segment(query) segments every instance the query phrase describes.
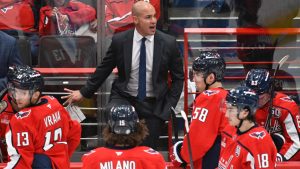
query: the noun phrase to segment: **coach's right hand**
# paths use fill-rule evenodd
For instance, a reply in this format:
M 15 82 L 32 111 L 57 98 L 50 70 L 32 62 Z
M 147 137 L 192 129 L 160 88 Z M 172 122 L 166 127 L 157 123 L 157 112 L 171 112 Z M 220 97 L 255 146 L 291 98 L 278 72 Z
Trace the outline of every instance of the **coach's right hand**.
M 62 104 L 65 106 L 72 104 L 70 103 L 78 102 L 82 101 L 84 97 L 82 95 L 79 90 L 71 90 L 67 88 L 64 88 L 64 91 L 68 92 L 69 94 L 65 96 L 62 96 L 61 99 L 68 99 Z

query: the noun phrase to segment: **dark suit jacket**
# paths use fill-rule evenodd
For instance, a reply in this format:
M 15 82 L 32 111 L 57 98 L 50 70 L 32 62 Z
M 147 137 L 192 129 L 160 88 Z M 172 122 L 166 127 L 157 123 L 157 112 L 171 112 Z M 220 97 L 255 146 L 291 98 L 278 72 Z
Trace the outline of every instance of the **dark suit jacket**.
M 21 61 L 19 53 L 17 49 L 16 39 L 12 37 L 1 31 L 0 32 L 0 91 L 6 88 L 7 78 L 6 79 L 8 68 L 11 65 L 17 65 L 21 64 Z
M 183 59 L 179 52 L 175 38 L 157 30 L 154 37 L 154 45 L 152 77 L 154 92 L 156 100 L 156 104 L 154 114 L 164 120 L 168 120 L 169 118 L 171 106 L 175 107 L 182 91 L 184 78 L 183 69 Z M 110 74 L 116 66 L 118 70 L 118 78 L 113 82 L 111 94 L 116 93 L 123 97 L 131 97 L 126 92 L 130 74 L 132 57 L 133 38 L 134 30 L 129 30 L 117 34 L 112 38 L 112 42 L 101 64 L 97 67 L 95 72 L 87 82 L 87 83 L 80 91 L 83 96 L 89 98 L 93 95 Z M 171 81 L 172 85 L 168 88 L 168 73 L 170 73 Z

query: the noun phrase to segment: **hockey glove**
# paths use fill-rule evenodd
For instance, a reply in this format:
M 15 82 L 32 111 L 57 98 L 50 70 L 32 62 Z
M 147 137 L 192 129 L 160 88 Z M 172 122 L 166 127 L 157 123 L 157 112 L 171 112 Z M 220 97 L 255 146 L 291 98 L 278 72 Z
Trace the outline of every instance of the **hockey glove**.
M 184 141 L 177 141 L 179 142 L 175 143 L 171 149 L 170 154 L 170 159 L 172 163 L 175 168 L 186 166 L 186 162 L 181 158 L 180 153 L 183 142 Z
M 277 154 L 276 161 L 279 162 L 288 161 L 286 159 L 282 154 L 278 153 Z
M 271 135 L 272 139 L 276 147 L 278 152 L 282 149 L 281 148 L 285 142 L 285 138 L 280 134 L 278 133 L 274 133 L 272 134 Z

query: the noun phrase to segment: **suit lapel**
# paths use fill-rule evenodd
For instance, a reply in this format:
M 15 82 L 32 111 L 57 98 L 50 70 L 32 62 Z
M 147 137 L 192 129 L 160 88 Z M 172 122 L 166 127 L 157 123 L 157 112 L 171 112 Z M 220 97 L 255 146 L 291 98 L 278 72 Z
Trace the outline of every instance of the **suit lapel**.
M 124 40 L 124 44 L 123 42 L 124 48 L 123 47 L 124 53 L 124 59 L 125 71 L 126 79 L 129 79 L 129 75 L 131 71 L 132 54 L 133 38 L 133 31 L 129 31 L 125 39 Z
M 162 48 L 163 48 L 160 37 L 159 36 L 157 32 L 154 37 L 154 46 L 153 59 L 153 63 L 152 74 L 153 82 L 154 82 L 156 78 L 157 80 L 160 64 L 160 63 L 162 55 Z

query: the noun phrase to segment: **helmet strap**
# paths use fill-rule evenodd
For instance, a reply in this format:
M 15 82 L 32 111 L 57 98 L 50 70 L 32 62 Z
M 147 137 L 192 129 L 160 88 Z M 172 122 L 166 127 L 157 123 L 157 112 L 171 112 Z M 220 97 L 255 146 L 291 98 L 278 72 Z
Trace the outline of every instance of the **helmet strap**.
M 246 120 L 252 121 L 254 121 L 250 119 L 251 114 L 250 111 L 251 110 L 248 110 L 249 112 L 247 116 L 243 119 L 239 118 L 240 113 L 242 109 L 243 108 L 239 108 L 238 111 L 237 115 L 237 119 L 241 120 L 240 121 L 237 127 L 239 130 L 242 125 L 245 119 Z
M 205 90 L 208 90 L 210 86 L 214 84 L 216 81 L 216 77 L 215 73 L 213 73 L 215 78 L 214 77 L 214 81 L 210 84 L 207 83 L 206 80 L 209 74 L 212 74 L 210 73 L 206 73 L 205 77 L 204 78 L 204 82 L 206 86 L 205 85 Z
M 240 119 L 240 122 L 238 126 L 237 127 L 239 130 L 242 125 L 244 121 L 243 119 Z
M 238 108 L 237 119 L 241 120 L 240 121 L 237 127 L 239 130 L 242 125 L 245 119 L 243 119 L 239 118 L 240 112 L 241 112 L 241 108 Z
M 30 91 L 30 105 L 28 106 L 32 106 L 37 104 L 39 100 L 39 98 L 41 97 L 41 93 L 34 103 L 32 103 L 32 98 L 33 94 L 37 91 L 31 90 Z

